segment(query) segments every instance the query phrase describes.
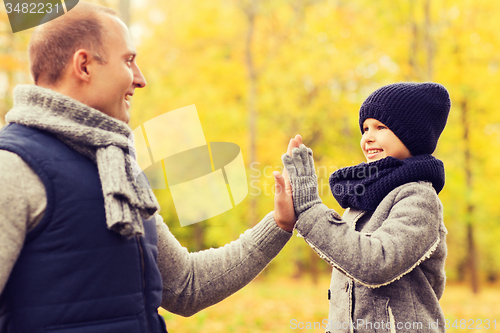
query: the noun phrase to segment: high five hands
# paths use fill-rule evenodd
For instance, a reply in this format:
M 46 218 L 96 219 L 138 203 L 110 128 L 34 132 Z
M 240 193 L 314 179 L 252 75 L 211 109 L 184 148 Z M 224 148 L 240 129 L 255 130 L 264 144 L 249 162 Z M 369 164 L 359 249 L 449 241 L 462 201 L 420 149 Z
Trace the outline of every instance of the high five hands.
M 274 218 L 279 227 L 287 231 L 292 232 L 297 218 L 293 204 L 292 189 L 289 177 L 285 168 L 282 176 L 279 171 L 274 171 L 273 174 L 275 178 L 275 187 L 274 210 Z M 298 148 L 301 143 L 302 145 L 302 139 L 300 135 L 297 135 L 290 140 L 287 151 L 288 155 L 292 156 L 292 148 Z

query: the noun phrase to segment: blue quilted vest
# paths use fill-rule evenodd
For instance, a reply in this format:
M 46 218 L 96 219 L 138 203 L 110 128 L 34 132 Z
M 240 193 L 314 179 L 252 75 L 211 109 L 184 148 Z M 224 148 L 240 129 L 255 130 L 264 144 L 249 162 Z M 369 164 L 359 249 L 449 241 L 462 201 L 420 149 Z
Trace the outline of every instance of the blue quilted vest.
M 97 166 L 90 160 L 67 146 L 54 136 L 46 132 L 16 124 L 9 124 L 0 131 L 0 148 L 16 153 L 35 171 L 45 186 L 47 197 L 47 207 L 43 218 L 35 228 L 28 233 L 21 253 L 15 265 L 0 299 L 0 333 L 154 333 L 166 332 L 165 323 L 157 311 L 161 303 L 162 281 L 157 265 L 157 232 L 154 218 L 144 221 L 145 235 L 129 239 L 107 229 L 105 217 L 104 201 Z

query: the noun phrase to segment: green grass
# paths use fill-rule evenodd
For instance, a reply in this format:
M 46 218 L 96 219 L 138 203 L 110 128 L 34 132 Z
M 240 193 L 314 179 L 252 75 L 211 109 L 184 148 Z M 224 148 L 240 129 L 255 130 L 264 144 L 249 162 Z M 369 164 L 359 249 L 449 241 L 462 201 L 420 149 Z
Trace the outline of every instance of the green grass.
M 323 277 L 316 286 L 308 279 L 295 280 L 291 279 L 258 279 L 234 295 L 219 303 L 187 319 L 164 311 L 160 312 L 165 318 L 168 330 L 174 333 L 209 332 L 225 333 L 236 332 L 240 333 L 273 332 L 324 332 L 317 325 L 315 329 L 291 329 L 291 320 L 295 319 L 299 322 L 320 322 L 328 317 L 328 308 L 327 291 L 329 284 L 329 278 Z M 500 286 L 483 286 L 479 294 L 474 295 L 467 286 L 451 284 L 446 287 L 441 303 L 446 318 L 450 320 L 450 327 L 457 318 L 457 325 L 461 319 L 474 319 L 476 324 L 486 319 L 497 320 L 496 330 L 492 327 L 487 330 L 483 323 L 481 330 L 473 329 L 479 333 L 500 332 Z M 462 332 L 471 330 L 450 328 L 447 332 Z

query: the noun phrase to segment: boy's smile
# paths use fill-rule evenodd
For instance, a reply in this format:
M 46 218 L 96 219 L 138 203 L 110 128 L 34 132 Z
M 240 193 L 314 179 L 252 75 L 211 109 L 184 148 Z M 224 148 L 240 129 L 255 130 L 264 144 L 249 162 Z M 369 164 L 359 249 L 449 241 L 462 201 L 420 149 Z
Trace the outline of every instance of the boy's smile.
M 397 158 L 401 160 L 412 156 L 410 152 L 397 136 L 385 125 L 376 119 L 368 118 L 363 122 L 363 133 L 360 144 L 368 163 L 385 158 L 385 157 L 390 156 Z
M 383 152 L 383 149 L 374 149 L 372 148 L 367 150 L 367 154 L 366 155 L 367 159 L 374 159 L 378 154 Z

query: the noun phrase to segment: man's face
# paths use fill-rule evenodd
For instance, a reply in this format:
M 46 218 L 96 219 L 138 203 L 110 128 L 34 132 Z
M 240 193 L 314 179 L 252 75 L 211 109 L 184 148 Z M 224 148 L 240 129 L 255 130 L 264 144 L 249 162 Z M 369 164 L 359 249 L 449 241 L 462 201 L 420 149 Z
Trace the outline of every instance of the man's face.
M 128 123 L 130 119 L 130 115 L 128 111 L 130 106 L 130 98 L 134 93 L 135 88 L 144 88 L 147 83 L 135 61 L 136 53 L 136 49 L 132 42 L 128 29 L 124 23 L 116 17 L 109 15 L 104 15 L 103 22 L 105 29 L 110 32 L 104 39 L 104 48 L 106 51 L 106 57 L 107 62 L 104 64 L 97 64 L 94 58 L 94 68 L 90 78 L 91 96 L 87 104 L 92 107 L 114 118 Z
M 360 144 L 368 163 L 390 156 L 402 160 L 412 156 L 410 152 L 397 136 L 385 125 L 376 119 L 368 118 L 363 122 L 363 133 Z

